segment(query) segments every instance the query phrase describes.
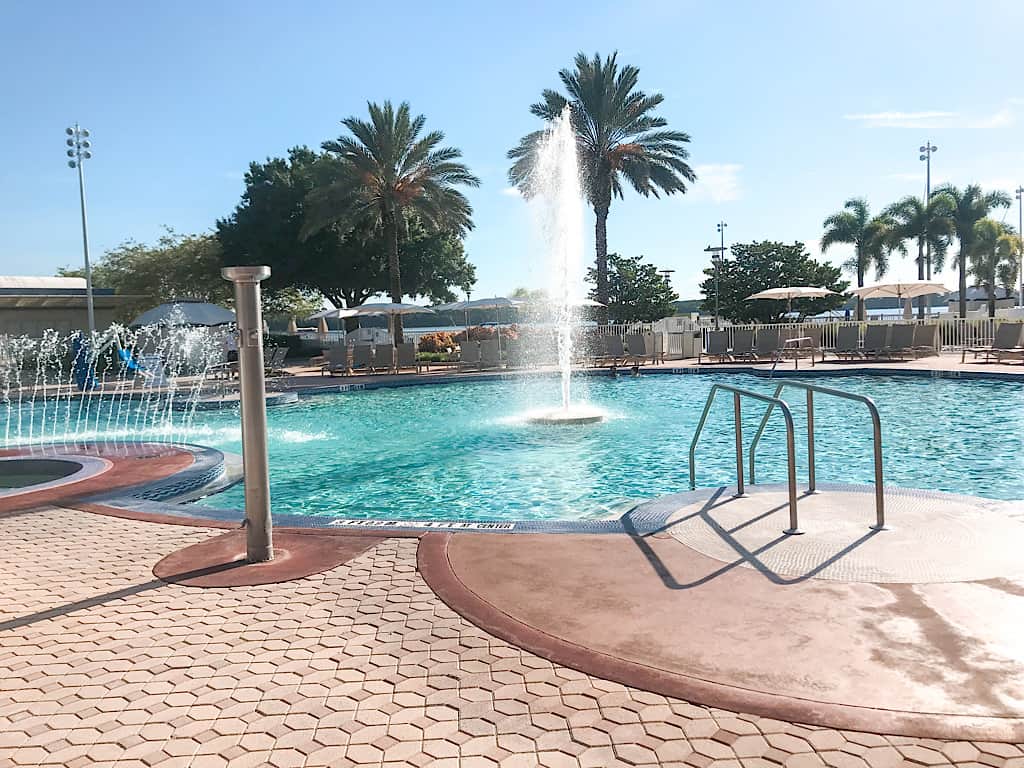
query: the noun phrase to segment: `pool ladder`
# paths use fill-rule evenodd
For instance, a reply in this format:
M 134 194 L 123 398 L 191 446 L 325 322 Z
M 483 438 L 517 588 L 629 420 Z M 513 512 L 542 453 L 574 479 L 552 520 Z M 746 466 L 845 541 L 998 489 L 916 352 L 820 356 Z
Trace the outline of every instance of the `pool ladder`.
M 867 406 L 872 421 L 874 458 L 876 522 L 870 528 L 874 530 L 886 530 L 885 519 L 881 425 L 877 407 L 871 398 L 837 389 L 793 381 L 780 382 L 771 396 L 726 384 L 714 384 L 709 394 L 690 447 L 689 456 L 689 477 L 691 490 L 696 489 L 695 470 L 695 456 L 696 448 L 715 398 L 719 391 L 732 392 L 733 402 L 737 480 L 736 484 L 737 496 L 744 496 L 743 440 L 741 402 L 744 397 L 768 404 L 751 445 L 749 460 L 749 483 L 755 484 L 755 468 L 756 450 L 773 410 L 777 407 L 783 415 L 786 428 L 787 472 L 789 527 L 783 532 L 790 535 L 801 534 L 798 521 L 794 422 L 789 404 L 779 396 L 787 386 L 806 391 L 808 456 L 808 493 L 816 492 L 814 420 L 814 392 L 862 403 Z

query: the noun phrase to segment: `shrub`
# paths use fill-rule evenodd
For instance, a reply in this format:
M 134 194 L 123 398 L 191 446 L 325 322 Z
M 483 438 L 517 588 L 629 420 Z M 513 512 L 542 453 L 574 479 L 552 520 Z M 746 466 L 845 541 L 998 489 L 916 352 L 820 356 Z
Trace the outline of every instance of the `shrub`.
M 451 333 L 442 331 L 425 334 L 419 337 L 419 351 L 432 353 L 443 352 L 455 346 L 455 341 Z
M 473 326 L 468 329 L 470 341 L 480 341 L 495 338 L 498 330 L 496 326 Z M 501 338 L 504 340 L 509 339 L 514 340 L 519 338 L 518 325 L 501 325 Z M 459 343 L 466 341 L 466 331 L 462 331 L 454 336 L 454 340 Z

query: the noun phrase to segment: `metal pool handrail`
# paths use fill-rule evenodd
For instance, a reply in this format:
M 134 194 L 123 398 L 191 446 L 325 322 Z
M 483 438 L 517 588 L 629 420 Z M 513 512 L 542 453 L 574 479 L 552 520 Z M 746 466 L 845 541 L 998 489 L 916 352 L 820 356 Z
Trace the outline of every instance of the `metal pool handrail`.
M 695 450 L 715 397 L 719 389 L 733 393 L 737 478 L 737 495 L 742 496 L 744 492 L 742 427 L 741 422 L 741 397 L 747 397 L 770 404 L 764 420 L 776 405 L 781 409 L 785 420 L 787 433 L 788 486 L 789 504 L 789 528 L 783 532 L 787 534 L 799 534 L 797 507 L 797 495 L 794 422 L 788 404 L 777 396 L 772 397 L 756 392 L 724 384 L 714 384 L 710 391 L 701 417 L 691 443 L 689 454 L 689 473 L 691 490 L 695 489 Z
M 805 390 L 807 401 L 808 463 L 808 485 L 811 492 L 815 490 L 814 417 L 813 393 L 818 392 L 823 394 L 863 403 L 868 407 L 873 424 L 874 468 L 875 476 L 876 524 L 870 527 L 875 530 L 885 530 L 884 493 L 881 428 L 879 412 L 873 400 L 869 397 L 828 387 L 793 381 L 780 382 L 776 388 L 771 402 L 763 417 L 752 442 L 749 461 L 749 476 L 751 484 L 755 484 L 755 468 L 756 448 L 762 436 L 771 412 L 777 402 L 784 402 L 778 399 L 784 387 L 792 387 Z M 792 441 L 792 436 L 788 435 L 788 440 Z

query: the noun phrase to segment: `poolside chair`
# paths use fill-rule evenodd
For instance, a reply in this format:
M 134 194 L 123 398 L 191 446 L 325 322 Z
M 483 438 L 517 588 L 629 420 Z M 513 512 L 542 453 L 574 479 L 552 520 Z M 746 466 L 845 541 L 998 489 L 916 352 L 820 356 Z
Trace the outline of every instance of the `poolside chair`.
M 374 357 L 372 345 L 366 344 L 357 344 L 352 347 L 351 354 L 350 372 L 357 370 L 364 370 L 374 371 Z
M 889 341 L 884 350 L 884 354 L 891 359 L 898 356 L 902 361 L 908 355 L 914 355 L 914 336 L 915 326 L 911 324 L 901 323 L 892 326 Z
M 754 330 L 751 328 L 735 329 L 733 333 L 733 341 L 730 353 L 734 359 L 756 360 L 754 341 Z
M 327 374 L 333 377 L 335 374 L 348 375 L 351 373 L 351 357 L 347 345 L 331 346 L 326 351 L 325 361 L 321 368 L 321 375 Z
M 868 325 L 865 332 L 863 346 L 858 355 L 863 358 L 872 357 L 879 357 L 887 352 L 889 336 L 892 326 L 888 324 L 884 325 L 874 324 L 876 325 Z
M 460 343 L 460 351 L 459 370 L 472 367 L 479 370 L 481 366 L 480 347 L 477 341 L 467 341 Z
M 754 358 L 758 361 L 775 359 L 780 345 L 780 332 L 778 328 L 772 327 L 770 328 L 758 328 L 756 336 L 756 343 L 754 353 Z
M 613 367 L 617 367 L 625 362 L 626 354 L 622 338 L 617 335 L 607 335 L 601 338 L 601 350 L 599 356 L 595 359 L 596 364 L 603 366 L 607 364 Z
M 837 359 L 846 359 L 851 360 L 860 355 L 859 340 L 859 327 L 856 325 L 844 325 L 838 327 L 836 338 L 835 345 L 830 351 L 834 354 Z
M 976 360 L 979 355 L 985 355 L 984 361 L 988 362 L 993 357 L 1000 363 L 1003 356 L 1019 356 L 1024 358 L 1024 323 L 1014 322 L 1005 322 L 999 324 L 996 328 L 993 340 L 989 347 L 979 347 L 965 348 L 962 353 L 961 363 L 965 362 L 965 357 L 968 352 L 972 353 L 972 359 Z
M 729 332 L 726 330 L 710 330 L 707 335 L 707 349 L 698 353 L 698 364 L 702 364 L 702 357 L 717 358 L 718 362 L 729 362 L 733 361 L 730 348 L 729 339 Z
M 624 362 L 628 363 L 631 362 L 636 366 L 643 366 L 647 361 L 649 356 L 644 336 L 640 334 L 628 334 L 625 338 L 625 357 Z
M 913 349 L 915 358 L 920 356 L 939 355 L 939 328 L 938 324 L 922 324 L 915 326 L 913 338 Z
M 418 373 L 420 370 L 420 365 L 417 359 L 416 352 L 416 345 L 412 342 L 406 342 L 396 346 L 396 355 L 395 372 L 410 368 Z
M 521 337 L 516 339 L 507 339 L 505 348 L 506 354 L 506 366 L 509 368 L 520 368 L 525 366 L 525 362 L 523 356 L 523 341 Z
M 267 349 L 267 354 L 264 360 L 264 371 L 266 376 L 278 375 L 282 375 L 286 373 L 284 365 L 288 350 L 286 347 L 276 347 Z
M 502 363 L 500 355 L 499 341 L 496 337 L 495 339 L 485 339 L 480 342 L 480 368 L 502 368 Z

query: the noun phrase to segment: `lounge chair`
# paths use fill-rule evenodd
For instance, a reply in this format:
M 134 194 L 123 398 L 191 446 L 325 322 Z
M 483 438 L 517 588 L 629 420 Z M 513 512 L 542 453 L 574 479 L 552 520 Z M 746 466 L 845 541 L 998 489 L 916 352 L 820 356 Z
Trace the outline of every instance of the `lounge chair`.
M 859 340 L 859 327 L 856 325 L 844 325 L 838 327 L 835 345 L 830 351 L 834 354 L 837 359 L 846 359 L 851 360 L 860 355 Z
M 757 361 L 766 360 L 774 360 L 780 347 L 780 333 L 778 328 L 761 328 L 757 330 L 754 357 Z
M 395 351 L 396 359 L 394 369 L 396 373 L 403 369 L 412 369 L 418 373 L 420 370 L 420 365 L 416 356 L 416 345 L 412 342 L 406 342 L 398 345 Z
M 326 374 L 332 376 L 338 374 L 343 375 L 347 375 L 351 374 L 351 359 L 348 347 L 342 343 L 342 345 L 329 347 L 326 351 L 325 356 L 325 361 L 321 368 L 321 375 Z
M 872 357 L 878 357 L 885 354 L 889 345 L 888 342 L 890 333 L 892 326 L 887 324 L 885 325 L 868 325 L 865 332 L 863 346 L 858 355 L 863 358 Z
M 264 371 L 266 376 L 285 374 L 285 360 L 288 350 L 286 347 L 275 347 L 267 350 L 267 354 L 264 361 Z
M 478 342 L 466 340 L 460 344 L 460 352 L 459 369 L 468 368 L 472 367 L 479 370 L 481 366 L 480 347 Z
M 625 362 L 626 354 L 622 338 L 616 335 L 607 335 L 601 338 L 602 348 L 599 356 L 595 359 L 595 363 L 602 366 L 609 365 L 613 367 L 617 367 Z
M 754 329 L 738 329 L 734 330 L 732 347 L 730 351 L 731 356 L 736 359 L 756 360 L 754 341 Z
M 996 328 L 992 344 L 987 347 L 981 347 L 965 348 L 962 353 L 961 363 L 963 363 L 968 352 L 972 353 L 972 360 L 983 354 L 986 362 L 995 357 L 996 362 L 1001 362 L 1003 356 L 1024 357 L 1024 323 L 1013 323 L 1005 322 L 999 324 Z
M 508 368 L 520 368 L 525 366 L 525 362 L 523 356 L 523 344 L 522 339 L 507 339 L 505 348 L 506 354 L 506 364 Z
M 645 364 L 650 356 L 648 352 L 644 336 L 640 334 L 628 334 L 625 338 L 625 363 L 631 362 L 636 366 L 641 366 Z
M 502 363 L 500 355 L 499 342 L 497 338 L 493 339 L 485 339 L 480 342 L 480 368 L 502 368 Z
M 702 357 L 717 358 L 718 362 L 731 362 L 733 359 L 729 342 L 729 332 L 726 330 L 710 330 L 707 335 L 707 349 L 698 353 L 698 364 L 702 364 Z
M 352 347 L 351 354 L 351 358 L 350 371 L 361 370 L 368 370 L 374 373 L 374 357 L 372 345 L 367 344 L 357 344 Z
M 884 354 L 891 359 L 898 356 L 902 361 L 908 355 L 914 356 L 914 334 L 915 326 L 911 324 L 902 323 L 893 325 L 890 334 L 889 341 L 884 350 Z
M 913 338 L 913 349 L 915 357 L 934 355 L 939 355 L 939 324 L 921 324 L 915 326 Z

